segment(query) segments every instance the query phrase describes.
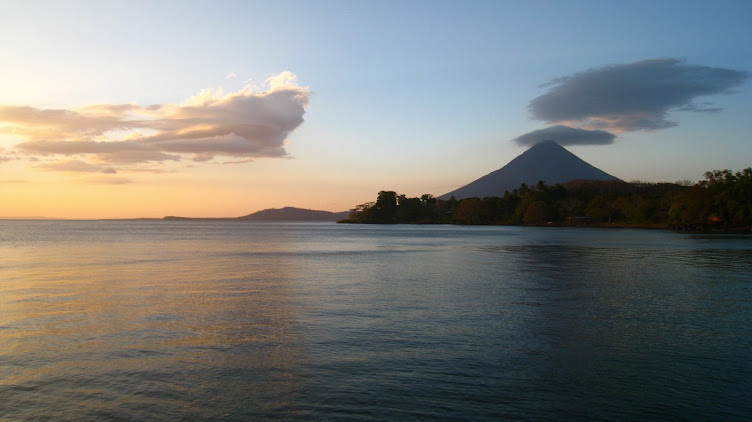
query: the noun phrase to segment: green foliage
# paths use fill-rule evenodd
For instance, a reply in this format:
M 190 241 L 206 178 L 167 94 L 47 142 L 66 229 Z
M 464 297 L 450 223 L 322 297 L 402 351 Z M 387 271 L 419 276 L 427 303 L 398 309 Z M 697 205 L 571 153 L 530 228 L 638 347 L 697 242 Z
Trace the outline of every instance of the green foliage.
M 546 203 L 542 200 L 538 200 L 531 203 L 530 204 L 525 211 L 524 223 L 529 224 L 540 224 L 550 219 L 551 218 L 551 214 Z
M 550 187 L 541 181 L 531 187 L 524 184 L 501 197 L 470 198 L 441 200 L 427 194 L 417 198 L 409 198 L 392 191 L 379 191 L 376 201 L 359 205 L 352 210 L 348 222 L 385 224 L 390 223 L 496 224 L 556 224 L 560 225 L 605 224 L 637 225 L 695 229 L 718 228 L 728 229 L 752 227 L 752 168 L 748 168 L 734 174 L 729 170 L 706 172 L 704 180 L 693 185 L 685 181 L 678 183 L 650 183 L 638 181 L 630 183 L 606 181 L 578 181 Z

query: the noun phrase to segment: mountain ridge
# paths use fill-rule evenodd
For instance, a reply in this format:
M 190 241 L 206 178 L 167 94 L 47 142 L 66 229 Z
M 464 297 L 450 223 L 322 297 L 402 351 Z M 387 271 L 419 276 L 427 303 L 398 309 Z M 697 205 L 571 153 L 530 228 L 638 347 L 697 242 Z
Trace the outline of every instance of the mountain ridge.
M 621 180 L 595 167 L 581 159 L 554 141 L 548 140 L 534 145 L 502 167 L 459 188 L 438 197 L 440 199 L 448 199 L 453 196 L 457 199 L 473 197 L 503 196 L 505 192 L 518 188 L 523 182 L 531 186 L 541 180 L 550 185 L 569 182 L 575 180 L 604 180 L 621 181 Z
M 166 220 L 172 220 L 176 221 L 185 220 L 211 220 L 234 221 L 306 221 L 335 222 L 345 218 L 349 215 L 349 211 L 338 212 L 334 212 L 315 210 L 292 207 L 284 207 L 282 208 L 271 208 L 262 210 L 246 215 L 238 217 L 220 217 L 210 218 L 212 217 L 201 218 L 174 216 L 166 216 L 161 219 Z
M 258 211 L 254 213 L 236 218 L 240 220 L 259 221 L 337 221 L 347 217 L 350 211 L 334 212 L 307 209 L 292 207 L 284 207 L 282 208 L 271 208 Z

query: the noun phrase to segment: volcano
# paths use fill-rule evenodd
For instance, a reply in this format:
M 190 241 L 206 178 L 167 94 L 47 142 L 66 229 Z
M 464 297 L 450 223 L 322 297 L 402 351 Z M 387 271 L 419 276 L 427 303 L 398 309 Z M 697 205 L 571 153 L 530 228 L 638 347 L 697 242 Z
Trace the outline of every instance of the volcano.
M 621 180 L 589 164 L 553 141 L 543 141 L 533 146 L 501 168 L 455 190 L 440 196 L 439 199 L 448 199 L 453 196 L 458 199 L 474 197 L 503 196 L 505 192 L 518 188 L 523 183 L 533 185 L 542 180 L 549 185 L 564 183 L 576 180 L 618 181 Z

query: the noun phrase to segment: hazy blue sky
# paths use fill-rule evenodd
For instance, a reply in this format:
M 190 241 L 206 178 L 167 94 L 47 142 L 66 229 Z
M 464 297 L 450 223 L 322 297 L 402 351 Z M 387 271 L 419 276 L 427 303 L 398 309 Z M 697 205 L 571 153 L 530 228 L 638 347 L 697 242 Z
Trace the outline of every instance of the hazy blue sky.
M 340 211 L 371 199 L 384 188 L 412 195 L 443 194 L 501 167 L 528 147 L 512 139 L 557 124 L 607 131 L 616 137 L 602 145 L 569 145 L 571 151 L 602 170 L 626 180 L 673 181 L 683 179 L 699 180 L 706 169 L 739 169 L 752 165 L 752 85 L 746 72 L 752 71 L 752 2 L 746 1 L 604 1 L 452 1 L 307 2 L 69 1 L 64 2 L 8 1 L 0 2 L 0 103 L 7 108 L 0 122 L 0 191 L 5 191 L 4 215 L 37 215 L 59 205 L 58 216 L 239 215 L 268 207 L 289 205 Z M 162 142 L 168 123 L 174 136 L 208 127 L 172 125 L 189 114 L 184 101 L 205 89 L 215 90 L 213 101 L 223 101 L 238 92 L 238 101 L 262 101 L 253 96 L 278 89 L 281 97 L 263 111 L 275 110 L 275 129 L 262 150 L 238 145 L 254 136 L 168 141 L 140 161 L 132 152 L 95 156 L 93 148 L 70 151 L 53 142 L 116 142 L 142 135 L 140 142 Z M 63 122 L 49 119 L 43 110 L 77 110 L 94 105 L 138 104 L 139 118 L 148 121 L 136 136 L 124 123 L 137 117 L 110 108 L 107 116 L 118 120 L 97 133 L 83 131 L 81 121 L 63 123 L 70 134 L 55 138 Z M 212 151 L 199 142 L 221 139 L 226 145 Z M 239 123 L 221 116 L 211 122 Z M 208 114 L 216 103 L 202 102 Z M 153 104 L 176 107 L 146 109 Z

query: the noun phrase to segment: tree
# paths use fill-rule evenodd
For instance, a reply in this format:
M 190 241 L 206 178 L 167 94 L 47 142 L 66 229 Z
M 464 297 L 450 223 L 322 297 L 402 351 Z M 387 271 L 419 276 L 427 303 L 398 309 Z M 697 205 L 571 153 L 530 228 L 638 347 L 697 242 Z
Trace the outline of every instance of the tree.
M 437 200 L 433 195 L 429 194 L 423 194 L 420 199 L 423 204 L 426 205 L 435 205 L 437 202 Z
M 606 196 L 602 195 L 598 195 L 590 201 L 587 205 L 585 209 L 585 213 L 587 217 L 596 222 L 600 222 L 608 220 L 610 221 L 611 211 L 609 206 L 609 202 Z
M 397 194 L 393 191 L 380 191 L 378 194 L 377 200 L 374 207 L 373 218 L 374 216 L 374 222 L 381 223 L 392 223 L 396 222 L 397 200 Z
M 560 218 L 565 219 L 572 217 L 576 217 L 584 215 L 585 211 L 585 204 L 579 199 L 575 197 L 568 197 L 563 199 L 558 202 L 558 212 Z
M 417 198 L 408 198 L 404 195 L 400 195 L 398 198 L 398 207 L 396 213 L 396 219 L 398 223 L 407 223 L 419 221 L 423 219 L 423 208 L 421 200 Z
M 539 200 L 531 203 L 527 208 L 524 218 L 524 222 L 527 224 L 540 224 L 544 221 L 547 221 L 549 218 L 549 214 L 547 206 L 544 201 Z
M 615 212 L 615 218 L 624 220 L 629 221 L 633 218 L 635 211 L 635 207 L 629 198 L 621 196 L 612 201 L 610 206 Z
M 462 224 L 480 224 L 479 214 L 481 202 L 479 198 L 468 198 L 460 201 L 458 209 L 455 218 L 456 221 Z
M 375 202 L 370 202 L 358 205 L 354 209 L 350 210 L 349 219 L 354 222 L 361 223 L 367 223 L 372 222 L 373 217 L 372 212 Z

